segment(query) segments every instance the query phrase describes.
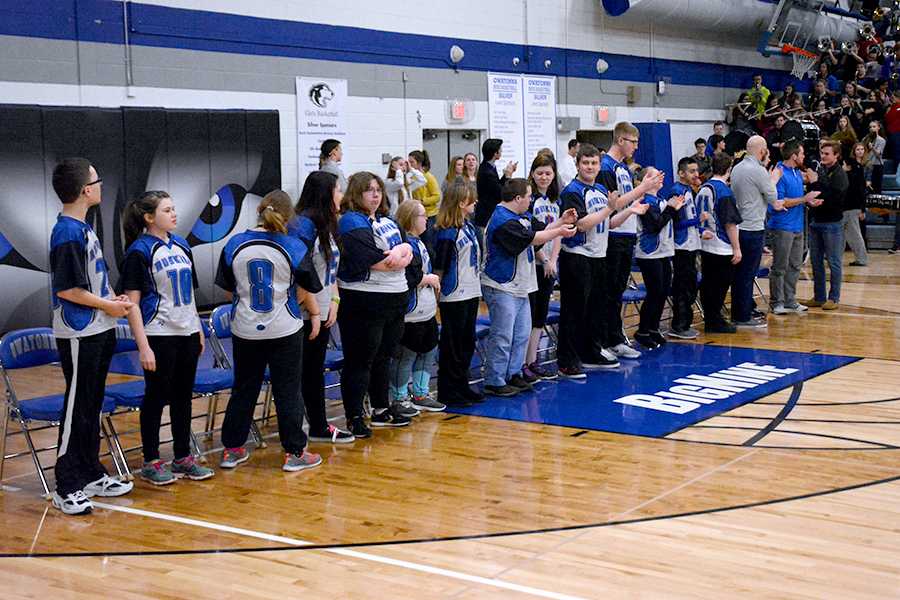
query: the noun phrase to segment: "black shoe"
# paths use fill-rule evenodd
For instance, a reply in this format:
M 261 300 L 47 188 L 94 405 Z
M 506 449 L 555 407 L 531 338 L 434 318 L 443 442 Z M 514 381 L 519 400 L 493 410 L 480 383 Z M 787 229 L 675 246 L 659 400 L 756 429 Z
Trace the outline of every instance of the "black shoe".
M 559 376 L 566 379 L 571 379 L 576 380 L 585 379 L 586 375 L 581 368 L 577 367 L 559 367 L 558 370 Z
M 461 392 L 467 401 L 474 403 L 480 403 L 484 402 L 485 398 L 484 394 L 468 386 Z
M 530 367 L 524 366 L 521 375 L 524 381 L 525 381 L 533 386 L 533 385 L 541 380 L 541 377 L 534 373 L 530 371 Z
M 737 329 L 734 325 L 728 322 L 722 322 L 720 323 L 708 323 L 704 325 L 704 329 L 706 333 L 736 333 Z
M 509 397 L 514 396 L 524 390 L 507 384 L 505 384 L 501 386 L 486 385 L 484 386 L 485 392 L 489 395 L 501 397 Z
M 892 255 L 898 252 L 899 249 L 900 251 L 900 247 L 896 246 L 895 246 L 888 250 L 888 253 Z
M 373 413 L 370 423 L 372 427 L 399 427 L 408 426 L 412 422 L 410 418 L 402 415 L 396 406 L 393 405 L 379 413 L 377 412 Z
M 751 312 L 751 318 L 756 319 L 766 319 L 767 315 L 766 313 L 757 309 L 753 309 Z
M 667 342 L 666 338 L 662 334 L 659 330 L 655 331 L 651 331 L 649 335 L 656 342 L 659 347 L 664 346 Z
M 636 341 L 649 350 L 654 350 L 659 349 L 660 345 L 654 338 L 650 333 L 637 332 L 634 337 Z
M 348 427 L 353 436 L 358 439 L 363 438 L 368 438 L 372 436 L 372 431 L 366 424 L 364 419 L 362 416 L 351 418 L 349 422 Z
M 507 385 L 520 390 L 521 391 L 529 391 L 533 390 L 533 385 L 520 374 L 515 374 L 507 383 Z
M 851 262 L 850 261 L 849 266 L 858 267 L 863 267 L 867 266 L 867 263 L 859 262 L 861 261 L 855 261 L 855 260 Z

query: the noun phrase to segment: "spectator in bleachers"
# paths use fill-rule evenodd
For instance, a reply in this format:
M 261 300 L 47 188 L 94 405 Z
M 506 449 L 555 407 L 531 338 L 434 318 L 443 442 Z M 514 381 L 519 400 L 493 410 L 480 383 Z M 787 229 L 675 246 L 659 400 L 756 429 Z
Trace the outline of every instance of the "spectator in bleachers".
M 763 85 L 763 79 L 761 74 L 758 73 L 753 75 L 753 83 L 751 87 L 747 92 L 750 100 L 752 109 L 756 113 L 760 113 L 764 112 L 769 97 L 771 93 L 770 90 Z
M 894 90 L 892 97 L 892 102 L 885 115 L 885 120 L 888 137 L 887 139 L 890 150 L 890 155 L 896 162 L 900 157 L 900 90 Z
M 749 133 L 752 129 L 753 112 L 750 103 L 749 94 L 743 91 L 739 97 L 736 104 L 732 109 L 729 115 L 730 119 L 730 127 L 731 131 L 743 131 Z
M 809 96 L 807 104 L 810 111 L 817 111 L 820 102 L 824 102 L 826 107 L 830 107 L 832 103 L 832 95 L 827 88 L 826 80 L 820 78 L 815 82 L 813 90 Z
M 842 155 L 849 157 L 853 146 L 858 140 L 855 130 L 852 126 L 849 115 L 843 114 L 838 119 L 835 132 L 830 136 L 832 140 L 840 143 L 842 147 Z
M 828 65 L 826 62 L 820 62 L 818 66 L 817 74 L 818 81 L 822 81 L 824 83 L 826 91 L 832 94 L 836 94 L 840 89 L 840 83 L 836 77 L 832 75 Z
M 842 228 L 845 240 L 853 252 L 855 259 L 849 266 L 866 266 L 868 261 L 865 242 L 861 234 L 860 221 L 864 218 L 867 190 L 867 186 L 865 177 L 866 149 L 864 143 L 855 143 L 850 154 L 845 158 L 843 167 L 848 176 L 848 187 L 843 208 Z
M 868 177 L 871 187 L 872 193 L 879 194 L 882 192 L 882 183 L 884 171 L 883 158 L 882 158 L 886 144 L 886 140 L 882 137 L 881 126 L 881 122 L 877 120 L 873 120 L 869 123 L 868 134 L 861 140 L 865 145 L 868 157 L 867 168 L 869 172 Z M 865 216 L 865 212 L 863 211 L 863 220 Z

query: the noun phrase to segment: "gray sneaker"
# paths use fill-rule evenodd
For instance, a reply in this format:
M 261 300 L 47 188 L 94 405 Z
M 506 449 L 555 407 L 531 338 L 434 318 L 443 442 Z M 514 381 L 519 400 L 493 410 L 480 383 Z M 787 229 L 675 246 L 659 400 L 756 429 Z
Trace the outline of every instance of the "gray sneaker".
M 799 313 L 806 312 L 809 310 L 808 306 L 798 303 L 793 304 L 785 307 L 794 312 Z
M 796 312 L 794 309 L 787 307 L 782 304 L 777 304 L 773 306 L 772 311 L 773 314 L 780 315 L 792 314 L 792 313 Z
M 156 486 L 162 486 L 172 484 L 176 482 L 176 478 L 169 468 L 160 460 L 156 460 L 144 464 L 140 472 L 140 478 Z
M 692 328 L 688 328 L 684 330 L 676 330 L 672 329 L 666 332 L 666 335 L 673 338 L 690 340 L 695 339 L 699 336 L 699 331 Z
M 408 397 L 406 400 L 400 401 L 393 404 L 397 413 L 402 416 L 409 418 L 419 416 L 420 412 L 413 404 Z
M 760 319 L 752 318 L 748 321 L 734 321 L 733 323 L 735 327 L 742 328 L 767 328 L 767 321 L 764 319 Z
M 641 356 L 641 352 L 624 343 L 621 343 L 603 351 L 612 355 L 612 356 L 605 355 L 604 358 L 614 358 L 637 359 Z
M 300 454 L 286 453 L 283 465 L 281 470 L 288 472 L 294 472 L 308 469 L 316 467 L 322 464 L 323 460 L 319 454 L 311 453 L 305 450 Z
M 212 469 L 201 465 L 195 460 L 194 456 L 189 455 L 185 458 L 173 461 L 171 468 L 172 473 L 176 478 L 185 477 L 191 480 L 198 481 L 207 479 L 213 477 L 215 473 Z
M 447 406 L 433 398 L 431 394 L 428 394 L 424 396 L 413 396 L 411 402 L 412 406 L 420 411 L 433 412 L 443 412 Z

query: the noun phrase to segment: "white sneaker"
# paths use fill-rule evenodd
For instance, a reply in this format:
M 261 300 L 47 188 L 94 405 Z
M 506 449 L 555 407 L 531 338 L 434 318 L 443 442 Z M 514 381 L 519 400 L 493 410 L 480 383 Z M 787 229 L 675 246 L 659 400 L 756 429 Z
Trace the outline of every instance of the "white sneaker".
M 62 498 L 55 490 L 51 495 L 52 505 L 67 515 L 72 515 L 87 514 L 91 513 L 93 506 L 91 501 L 80 489 Z
M 778 315 L 782 315 L 791 314 L 795 312 L 793 309 L 786 308 L 783 304 L 775 304 L 772 309 L 772 313 Z
M 88 498 L 96 496 L 105 497 L 115 497 L 124 495 L 130 492 L 133 488 L 133 483 L 128 481 L 122 481 L 117 478 L 113 478 L 108 475 L 105 475 L 99 479 L 86 485 L 84 489 L 84 493 Z
M 616 357 L 628 359 L 636 359 L 640 357 L 642 353 L 639 351 L 624 343 L 621 343 L 609 349 L 604 349 L 612 354 Z
M 809 310 L 808 306 L 798 303 L 797 302 L 794 306 L 788 307 L 795 312 L 799 313 L 806 312 Z

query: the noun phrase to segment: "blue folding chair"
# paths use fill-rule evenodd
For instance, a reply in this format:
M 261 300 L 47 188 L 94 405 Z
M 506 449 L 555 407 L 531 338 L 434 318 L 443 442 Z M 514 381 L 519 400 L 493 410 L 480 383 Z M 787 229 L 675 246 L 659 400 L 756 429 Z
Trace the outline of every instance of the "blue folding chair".
M 768 298 L 763 291 L 758 280 L 761 279 L 768 279 L 771 270 L 767 267 L 762 267 L 758 269 L 758 270 L 754 278 L 754 286 L 759 295 L 763 300 L 766 304 L 767 307 L 770 307 L 770 303 Z
M 6 389 L 5 409 L 0 430 L 0 481 L 5 460 L 29 454 L 32 459 L 45 496 L 49 497 L 50 491 L 44 471 L 49 468 L 41 464 L 39 453 L 56 449 L 57 445 L 36 448 L 31 433 L 58 426 L 64 411 L 65 393 L 28 398 L 20 398 L 14 388 L 10 371 L 58 363 L 60 360 L 53 331 L 49 328 L 30 328 L 8 332 L 0 341 L 0 370 Z M 106 438 L 109 455 L 119 476 L 126 477 L 127 469 L 120 464 L 120 456 L 116 449 L 121 447 L 110 417 L 116 406 L 113 398 L 105 397 L 101 409 L 101 434 Z M 8 434 L 8 426 L 10 419 L 17 423 L 28 447 L 28 451 L 6 454 L 6 443 Z M 46 423 L 36 427 L 32 425 L 36 422 Z
M 216 306 L 208 320 L 209 328 L 208 341 L 214 353 L 215 363 L 212 369 L 198 369 L 194 389 L 195 394 L 209 398 L 209 404 L 205 434 L 211 437 L 214 431 L 215 419 L 218 413 L 218 398 L 222 392 L 231 390 L 234 384 L 234 375 L 232 361 L 226 342 L 230 346 L 232 335 L 230 323 L 232 304 Z M 257 446 L 264 449 L 267 445 L 254 419 L 251 423 L 250 434 Z M 271 389 L 267 370 L 264 379 L 264 384 L 266 388 L 266 398 L 264 402 L 264 407 L 270 401 Z

